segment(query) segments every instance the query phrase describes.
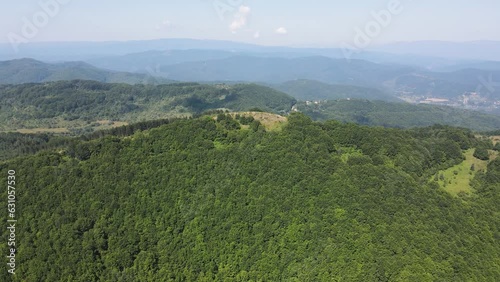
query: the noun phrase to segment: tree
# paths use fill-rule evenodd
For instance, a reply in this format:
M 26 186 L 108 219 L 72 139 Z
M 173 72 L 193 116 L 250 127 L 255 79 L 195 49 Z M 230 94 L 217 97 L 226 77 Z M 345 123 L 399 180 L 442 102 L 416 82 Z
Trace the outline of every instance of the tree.
M 493 150 L 498 151 L 500 151 L 500 142 L 497 142 L 493 148 Z
M 487 149 L 483 148 L 476 148 L 473 155 L 476 158 L 482 160 L 489 160 L 489 153 Z

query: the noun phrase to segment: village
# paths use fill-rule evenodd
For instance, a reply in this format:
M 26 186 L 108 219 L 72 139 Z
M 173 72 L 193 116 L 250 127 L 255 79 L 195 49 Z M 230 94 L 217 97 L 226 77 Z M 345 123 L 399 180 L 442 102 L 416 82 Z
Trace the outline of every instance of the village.
M 466 109 L 480 111 L 497 114 L 500 114 L 500 99 L 475 92 L 466 92 L 462 95 L 455 98 L 448 98 L 436 97 L 435 95 L 425 96 L 412 95 L 413 93 L 406 92 L 404 93 L 399 93 L 399 98 L 407 102 L 414 104 L 423 104 L 440 105 Z

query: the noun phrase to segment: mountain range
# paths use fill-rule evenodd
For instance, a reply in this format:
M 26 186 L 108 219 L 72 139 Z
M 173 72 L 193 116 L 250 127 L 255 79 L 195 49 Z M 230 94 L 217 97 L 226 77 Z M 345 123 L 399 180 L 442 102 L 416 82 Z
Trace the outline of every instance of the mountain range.
M 83 62 L 45 63 L 31 59 L 23 59 L 0 62 L 0 83 L 11 84 L 79 79 L 106 82 L 122 82 L 131 84 L 144 83 L 160 84 L 174 81 L 187 81 L 227 83 L 242 82 L 262 83 L 268 85 L 277 85 L 292 81 L 316 81 L 324 84 L 352 86 L 366 88 L 361 92 L 350 87 L 349 93 L 342 96 L 326 95 L 327 88 L 322 87 L 323 94 L 314 95 L 319 85 L 303 84 L 299 87 L 306 87 L 311 99 L 322 98 L 349 97 L 367 99 L 393 100 L 403 95 L 411 95 L 421 97 L 433 97 L 451 99 L 461 99 L 463 94 L 477 92 L 493 101 L 499 98 L 500 94 L 496 82 L 500 76 L 500 70 L 467 68 L 448 72 L 434 72 L 416 67 L 402 65 L 380 64 L 362 60 L 354 60 L 334 59 L 322 56 L 302 57 L 275 57 L 271 54 L 253 56 L 224 51 L 204 50 L 178 50 L 176 51 L 153 51 L 116 57 L 102 58 L 98 60 L 91 60 L 96 66 Z M 493 68 L 495 63 L 484 64 Z M 302 94 L 299 99 L 307 99 Z M 368 95 L 359 95 L 364 92 Z
M 140 83 L 170 83 L 171 81 L 167 79 L 146 74 L 130 73 L 105 70 L 97 68 L 84 62 L 70 62 L 53 64 L 41 62 L 31 59 L 20 59 L 0 62 L 0 84 L 12 84 L 33 83 L 55 81 L 80 79 L 114 83 L 115 82 L 120 82 L 133 84 Z

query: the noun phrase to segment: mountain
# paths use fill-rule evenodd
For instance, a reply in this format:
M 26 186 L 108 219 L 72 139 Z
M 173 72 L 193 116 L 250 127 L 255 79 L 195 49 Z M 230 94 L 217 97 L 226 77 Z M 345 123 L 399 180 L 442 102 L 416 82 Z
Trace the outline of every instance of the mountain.
M 482 83 L 481 79 L 483 79 L 486 83 L 491 82 L 493 87 L 498 87 L 500 84 L 500 69 L 494 70 L 467 68 L 469 69 L 463 69 L 456 71 L 451 72 L 435 73 L 433 75 L 434 77 L 454 83 L 458 84 L 475 85 L 477 86 Z
M 0 84 L 12 84 L 33 83 L 55 81 L 80 79 L 85 80 L 92 80 L 104 82 L 119 82 L 132 84 L 141 83 L 169 83 L 173 81 L 167 79 L 154 77 L 146 74 L 137 74 L 122 72 L 110 71 L 102 70 L 83 62 L 70 62 L 53 64 L 41 62 L 31 59 L 19 59 L 8 61 L 0 61 Z
M 453 100 L 448 104 L 468 107 L 462 95 L 477 92 L 488 99 L 479 105 L 474 104 L 473 108 L 494 112 L 488 105 L 494 105 L 500 98 L 496 81 L 499 76 L 498 62 L 463 58 L 456 59 L 448 57 L 442 58 L 418 54 L 396 54 L 380 51 L 374 52 L 370 51 L 353 54 L 352 58 L 346 59 L 341 49 L 335 48 L 297 48 L 274 46 L 262 46 L 243 43 L 224 41 L 177 39 L 167 39 L 149 41 L 115 42 L 36 43 L 21 45 L 34 52 L 33 57 L 40 57 L 36 50 L 53 50 L 53 60 L 63 60 L 72 54 L 76 54 L 91 65 L 113 71 L 100 70 L 80 62 L 75 63 L 55 64 L 64 69 L 53 77 L 45 72 L 55 66 L 45 67 L 41 70 L 27 66 L 28 72 L 18 70 L 3 72 L 11 83 L 34 82 L 49 80 L 72 79 L 88 79 L 111 82 L 141 83 L 139 82 L 167 83 L 171 80 L 209 82 L 259 82 L 269 84 L 277 84 L 299 79 L 314 80 L 328 84 L 336 84 L 375 88 L 396 97 L 405 97 L 417 101 L 433 98 L 443 98 Z M 20 77 L 10 77 L 12 73 L 21 72 Z M 31 79 L 23 80 L 24 74 Z M 472 45 L 464 42 L 464 46 Z M 25 54 L 21 52 L 17 56 Z
M 306 56 L 311 56 L 309 52 L 297 50 L 291 50 L 284 52 L 277 52 L 271 49 L 265 52 L 251 51 L 219 50 L 198 49 L 178 50 L 175 49 L 157 50 L 134 53 L 118 56 L 107 56 L 96 58 L 87 59 L 86 62 L 100 68 L 122 71 L 150 73 L 157 70 L 163 66 L 172 65 L 189 62 L 205 62 L 211 60 L 225 59 L 236 56 L 248 56 L 262 58 L 298 58 Z
M 245 81 L 279 83 L 297 79 L 306 79 L 317 80 L 326 83 L 365 86 L 381 85 L 381 82 L 388 80 L 399 74 L 413 72 L 414 68 L 403 66 L 382 65 L 360 60 L 347 61 L 343 59 L 333 59 L 321 56 L 292 58 L 269 58 L 246 56 L 234 56 L 229 58 L 217 60 L 209 60 L 201 62 L 189 62 L 161 67 L 161 72 L 167 74 L 173 79 L 184 81 L 192 80 L 197 81 Z
M 36 84 L 8 85 L 0 86 L 0 120 L 9 121 L 0 124 L 0 130 L 4 131 L 26 129 L 24 130 L 51 132 L 59 131 L 80 134 L 102 128 L 102 125 L 117 122 L 117 124 L 168 118 L 189 116 L 211 110 L 224 109 L 232 111 L 243 111 L 256 108 L 275 113 L 288 113 L 297 102 L 293 97 L 271 88 L 254 84 L 238 84 L 230 85 L 220 84 L 206 85 L 194 83 L 179 83 L 164 85 L 144 85 L 110 84 L 93 81 L 74 80 Z M 439 106 L 392 103 L 350 100 L 325 101 L 321 99 L 315 103 L 300 102 L 294 108 L 320 120 L 333 119 L 370 125 L 394 127 L 411 127 L 438 124 L 457 125 L 479 131 L 500 129 L 500 117 L 476 112 Z M 325 87 L 326 91 L 333 89 L 347 91 L 361 95 L 380 92 L 358 87 L 327 85 L 306 81 L 306 85 Z
M 345 85 L 332 85 L 312 80 L 299 79 L 290 81 L 278 85 L 270 86 L 275 89 L 288 94 L 299 100 L 305 101 L 324 100 L 334 100 L 351 98 L 360 99 L 376 100 L 397 101 L 398 99 L 391 95 L 383 92 L 378 89 Z
M 491 71 L 499 71 L 500 69 L 500 61 L 468 61 L 464 62 L 459 62 L 441 66 L 434 68 L 434 71 L 445 72 L 451 72 L 458 71 L 466 69 L 473 69 Z
M 500 41 L 482 41 L 460 42 L 432 41 L 418 41 L 414 42 L 401 42 L 382 45 L 371 49 L 375 51 L 379 51 L 396 54 L 410 54 L 424 56 L 461 59 L 495 61 L 500 61 Z
M 443 171 L 464 163 L 463 150 L 471 151 L 483 144 L 470 131 L 447 127 L 434 127 L 415 130 L 372 128 L 334 122 L 316 123 L 301 114 L 291 114 L 280 130 L 268 130 L 256 119 L 248 126 L 229 115 L 219 114 L 188 120 L 178 120 L 150 130 L 138 131 L 126 138 L 110 136 L 89 141 L 76 140 L 65 147 L 0 163 L 0 173 L 16 180 L 7 187 L 20 210 L 0 214 L 0 221 L 15 218 L 15 247 L 0 243 L 0 252 L 16 257 L 15 279 L 30 281 L 370 281 L 495 281 L 500 273 L 499 215 L 500 209 L 500 159 L 489 161 L 475 161 L 476 168 L 455 172 L 471 177 L 473 186 L 456 196 L 445 190 L 457 180 Z M 11 237 L 12 223 L 0 231 L 1 238 Z
M 6 43 L 0 44 L 0 58 L 5 60 L 26 57 L 32 57 L 41 60 L 64 60 L 69 61 L 103 57 L 104 56 L 119 56 L 134 53 L 138 53 L 150 51 L 181 50 L 188 50 L 192 49 L 205 50 L 234 51 L 257 52 L 274 52 L 295 51 L 296 48 L 275 46 L 263 46 L 252 44 L 238 42 L 218 40 L 203 40 L 184 38 L 171 38 L 169 39 L 143 40 L 127 41 L 87 42 L 37 42 L 21 44 L 16 52 L 11 45 Z
M 438 124 L 456 125 L 480 131 L 500 129 L 500 117 L 471 111 L 431 105 L 415 105 L 403 103 L 388 103 L 380 101 L 346 100 L 357 96 L 392 101 L 382 92 L 368 88 L 338 85 L 329 85 L 313 81 L 299 80 L 285 83 L 275 89 L 288 90 L 290 96 L 278 90 L 254 84 L 219 84 L 205 85 L 194 83 L 180 83 L 165 85 L 142 85 L 110 84 L 91 81 L 74 80 L 36 84 L 8 85 L 0 86 L 1 119 L 12 122 L 0 124 L 1 130 L 38 129 L 49 132 L 58 129 L 76 134 L 101 128 L 103 121 L 116 121 L 128 123 L 147 120 L 188 116 L 209 110 L 226 109 L 233 111 L 242 111 L 254 108 L 277 113 L 288 113 L 296 103 L 293 94 L 301 100 L 316 101 L 315 103 L 298 103 L 294 108 L 320 120 L 333 119 L 364 124 L 394 127 L 411 127 Z M 323 101 L 331 98 L 344 99 L 335 101 Z M 317 100 L 307 95 L 316 95 Z
M 391 88 L 399 92 L 408 92 L 415 96 L 437 97 L 457 100 L 461 99 L 462 95 L 473 92 L 477 92 L 481 97 L 491 99 L 485 102 L 491 105 L 500 100 L 500 88 L 498 88 L 500 79 L 500 70 L 463 69 L 451 72 L 435 72 L 423 71 L 397 76 L 394 80 L 390 82 Z
M 324 121 L 333 119 L 341 121 L 373 126 L 378 126 L 404 128 L 420 127 L 431 126 L 437 124 L 462 127 L 471 129 L 477 131 L 485 131 L 494 130 L 494 128 L 500 128 L 500 116 L 443 106 L 420 104 L 422 105 L 416 105 L 405 103 L 396 103 L 380 101 L 358 100 L 339 100 L 335 101 L 321 101 L 313 103 L 300 102 L 293 108 L 310 116 L 316 120 Z
M 295 80 L 314 80 L 328 84 L 337 84 L 363 87 L 376 88 L 393 96 L 436 97 L 460 100 L 465 93 L 476 92 L 491 99 L 490 104 L 500 99 L 500 92 L 496 86 L 492 88 L 490 84 L 496 82 L 500 76 L 500 71 L 469 69 L 452 72 L 434 72 L 410 66 L 378 64 L 362 60 L 356 60 L 334 59 L 321 56 L 290 58 L 243 56 L 233 56 L 227 58 L 159 66 L 159 73 L 167 78 L 183 81 L 198 81 L 202 82 L 217 81 L 235 81 L 258 82 L 270 84 L 279 84 Z
M 294 57 L 323 56 L 336 59 L 346 59 L 346 49 L 334 47 L 315 48 L 307 47 L 265 46 L 239 42 L 216 40 L 203 40 L 180 38 L 170 38 L 166 39 L 127 41 L 87 42 L 33 42 L 20 45 L 18 50 L 14 50 L 10 44 L 0 43 L 0 60 L 6 60 L 19 59 L 28 57 L 44 61 L 84 61 L 99 64 L 100 60 L 106 61 L 110 69 L 122 71 L 129 71 L 133 66 L 122 67 L 124 63 L 135 56 L 152 51 L 161 52 L 187 51 L 192 50 L 212 52 L 230 52 L 236 55 L 279 57 L 289 58 Z M 489 61 L 500 61 L 498 50 L 499 42 L 490 41 L 462 42 L 419 41 L 421 42 L 404 42 L 379 46 L 351 54 L 348 59 L 366 60 L 374 63 L 387 64 L 408 65 L 429 70 L 440 71 L 458 70 L 464 68 L 490 69 Z M 154 68 L 157 62 L 146 67 Z M 199 60 L 210 60 L 209 56 Z
M 290 57 L 323 56 L 338 59 L 346 59 L 346 49 L 335 47 L 324 47 L 320 48 L 304 47 L 266 46 L 239 42 L 216 40 L 202 40 L 183 38 L 171 38 L 167 39 L 126 41 L 90 42 L 36 42 L 21 44 L 16 52 L 10 44 L 0 43 L 0 60 L 18 59 L 28 57 L 44 61 L 87 61 L 99 59 L 113 59 L 130 54 L 141 53 L 152 51 L 164 52 L 169 51 L 186 51 L 190 50 L 232 52 L 241 55 L 271 55 L 275 57 Z M 395 64 L 416 66 L 427 69 L 437 69 L 463 64 L 468 64 L 472 60 L 478 61 L 478 57 L 485 61 L 498 60 L 498 53 L 495 48 L 496 42 L 463 42 L 465 43 L 423 41 L 423 42 L 400 43 L 384 45 L 353 53 L 349 59 L 359 59 L 384 64 Z M 450 50 L 455 50 L 460 53 L 452 57 Z M 482 50 L 489 51 L 483 55 Z M 479 48 L 480 52 L 476 52 Z
M 171 65 L 180 63 L 202 61 L 227 58 L 233 56 L 235 52 L 215 50 L 166 50 L 164 51 L 150 51 L 128 54 L 120 56 L 113 56 L 101 57 L 87 60 L 88 63 L 100 68 L 109 69 L 120 71 L 139 72 L 155 72 L 160 66 Z
M 288 112 L 295 103 L 295 99 L 283 93 L 267 87 L 251 84 L 227 85 L 202 85 L 194 83 L 180 83 L 164 85 L 144 85 L 112 84 L 90 81 L 75 80 L 33 84 L 11 85 L 0 85 L 0 103 L 1 107 L 0 118 L 0 130 L 4 131 L 24 129 L 42 129 L 47 132 L 54 128 L 60 129 L 65 132 L 69 131 L 75 134 L 92 131 L 103 123 L 109 123 L 116 121 L 128 123 L 132 122 L 194 115 L 208 110 L 225 109 L 236 111 L 243 111 L 255 108 L 271 112 Z

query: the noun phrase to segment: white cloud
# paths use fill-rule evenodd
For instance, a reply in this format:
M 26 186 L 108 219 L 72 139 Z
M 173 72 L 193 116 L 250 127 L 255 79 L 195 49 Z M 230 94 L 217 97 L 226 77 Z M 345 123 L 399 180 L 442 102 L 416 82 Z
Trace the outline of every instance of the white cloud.
M 257 30 L 254 34 L 254 38 L 256 39 L 260 38 L 260 32 L 258 31 Z
M 288 33 L 287 29 L 284 27 L 278 27 L 280 28 L 276 29 L 275 33 L 279 34 L 283 34 L 283 35 Z
M 232 32 L 234 33 L 238 30 L 246 26 L 248 19 L 250 15 L 251 11 L 250 7 L 246 6 L 240 6 L 238 12 L 234 15 L 234 19 L 230 25 L 229 27 Z
M 247 14 L 250 13 L 251 10 L 250 7 L 246 6 L 240 6 L 239 11 L 239 12 L 243 14 Z
M 167 20 L 163 20 L 161 23 L 161 24 L 156 25 L 156 29 L 158 30 L 165 29 L 169 29 L 173 27 L 173 25 L 171 21 Z

